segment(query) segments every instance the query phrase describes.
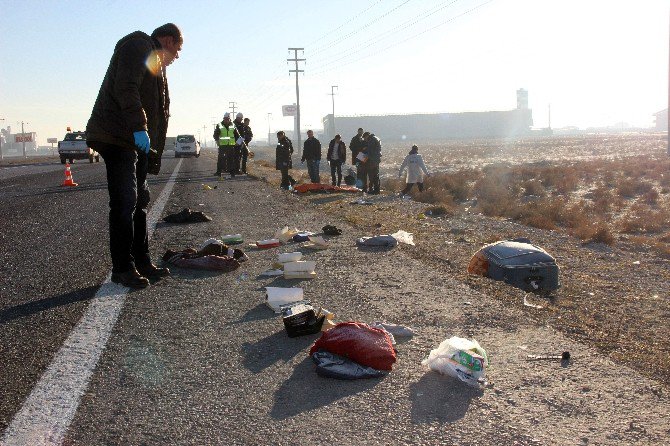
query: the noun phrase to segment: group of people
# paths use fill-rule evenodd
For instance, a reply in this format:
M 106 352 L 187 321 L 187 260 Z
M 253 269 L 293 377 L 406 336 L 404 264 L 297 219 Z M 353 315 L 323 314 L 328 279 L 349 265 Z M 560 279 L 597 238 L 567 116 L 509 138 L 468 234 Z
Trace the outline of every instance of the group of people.
M 372 133 L 359 128 L 357 134 L 352 138 L 349 148 L 351 155 L 351 164 L 356 167 L 356 185 L 364 192 L 372 194 L 380 194 L 379 168 L 382 156 L 380 139 Z M 281 187 L 288 190 L 296 182 L 288 172 L 292 167 L 292 156 L 294 149 L 291 141 L 282 130 L 277 133 L 278 143 L 276 149 L 276 169 L 281 171 L 282 176 Z M 330 166 L 331 182 L 333 186 L 340 186 L 343 178 L 342 167 L 347 162 L 347 147 L 340 134 L 336 134 L 334 138 L 329 142 L 326 159 Z M 304 143 L 301 162 L 306 164 L 311 183 L 320 183 L 320 164 L 322 157 L 322 148 L 321 143 L 314 135 L 313 130 L 307 130 L 307 138 Z
M 235 120 L 231 121 L 230 113 L 226 112 L 221 123 L 217 124 L 214 131 L 213 137 L 217 144 L 218 150 L 217 167 L 214 176 L 221 176 L 224 172 L 228 172 L 232 177 L 241 173 L 247 174 L 247 161 L 250 153 L 248 146 L 253 138 L 253 133 L 249 124 L 251 119 L 243 117 L 243 113 L 237 113 Z

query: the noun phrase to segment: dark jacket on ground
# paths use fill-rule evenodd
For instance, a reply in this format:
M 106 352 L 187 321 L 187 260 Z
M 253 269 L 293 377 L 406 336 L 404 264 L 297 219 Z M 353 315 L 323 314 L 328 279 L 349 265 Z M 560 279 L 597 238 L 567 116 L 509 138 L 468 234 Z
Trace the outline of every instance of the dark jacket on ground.
M 360 151 L 364 148 L 365 144 L 364 140 L 357 133 L 351 140 L 349 148 L 352 154 L 352 164 L 356 164 L 356 157 Z
M 291 140 L 287 137 L 283 140 L 278 142 L 276 149 L 276 169 L 279 170 L 281 169 L 284 163 L 288 163 L 288 169 L 292 168 L 292 161 L 291 157 L 293 153 L 293 149 Z
M 340 140 L 338 148 L 338 160 L 346 164 L 346 154 L 347 156 L 346 147 L 344 141 Z M 329 148 L 327 154 L 327 160 L 330 161 L 332 160 L 333 153 L 335 149 L 336 142 L 334 138 L 329 144 Z
M 164 149 L 169 116 L 169 93 L 165 69 L 155 52 L 162 47 L 157 40 L 142 32 L 136 31 L 124 37 L 117 43 L 86 128 L 87 142 L 101 142 L 136 150 L 133 132 L 145 130 L 149 135 L 152 147 L 159 155 L 158 159 L 150 157 L 149 164 L 149 172 L 153 173 L 152 166 L 160 165 L 160 157 Z
M 371 134 L 366 142 L 366 149 L 369 161 L 376 163 L 380 163 L 382 155 L 381 152 L 381 141 L 373 134 Z
M 307 160 L 319 160 L 322 158 L 321 149 L 321 144 L 319 140 L 314 137 L 305 139 L 302 157 L 302 161 Z

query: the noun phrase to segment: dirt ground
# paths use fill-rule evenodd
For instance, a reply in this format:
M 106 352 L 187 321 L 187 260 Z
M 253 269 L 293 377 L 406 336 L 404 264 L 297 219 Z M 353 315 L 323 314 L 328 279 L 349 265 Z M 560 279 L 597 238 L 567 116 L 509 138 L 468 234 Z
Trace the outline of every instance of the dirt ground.
M 442 268 L 447 275 L 511 308 L 517 309 L 524 319 L 536 325 L 554 328 L 573 339 L 593 347 L 619 364 L 636 369 L 643 374 L 666 385 L 670 384 L 670 326 L 666 323 L 670 315 L 670 260 L 649 248 L 622 238 L 613 246 L 597 243 L 586 243 L 561 231 L 542 230 L 522 225 L 510 219 L 487 217 L 468 209 L 452 217 L 420 217 L 430 205 L 401 199 L 388 191 L 379 196 L 366 196 L 374 204 L 367 206 L 351 204 L 355 197 L 341 194 L 304 196 L 304 200 L 317 205 L 327 214 L 341 218 L 371 235 L 389 233 L 402 229 L 414 233 L 416 248 L 409 253 L 421 262 Z M 480 164 L 515 161 L 521 162 L 521 154 L 530 153 L 529 159 L 535 162 L 542 161 L 542 152 L 553 160 L 564 159 L 572 163 L 577 159 L 636 157 L 657 151 L 665 139 L 658 135 L 625 135 L 614 137 L 592 137 L 525 141 L 513 143 L 449 143 L 432 152 L 426 148 L 424 155 L 429 165 L 437 160 L 460 160 L 468 157 Z M 529 303 L 544 307 L 539 309 L 524 305 L 524 293 L 506 284 L 467 274 L 466 267 L 472 255 L 483 245 L 494 241 L 525 236 L 555 257 L 561 269 L 562 287 L 551 300 L 528 296 Z M 253 174 L 277 185 L 277 172 L 254 162 Z M 391 147 L 386 162 L 387 174 L 400 156 L 399 149 Z M 488 322 L 495 324 L 501 321 L 481 321 L 484 327 Z M 326 178 L 322 167 L 322 182 Z

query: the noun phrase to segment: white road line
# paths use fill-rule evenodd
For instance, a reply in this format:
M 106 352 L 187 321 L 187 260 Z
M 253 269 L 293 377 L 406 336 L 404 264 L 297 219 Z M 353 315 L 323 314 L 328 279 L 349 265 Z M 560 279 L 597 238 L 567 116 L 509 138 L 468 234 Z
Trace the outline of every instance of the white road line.
M 110 282 L 111 272 L 90 303 L 82 318 L 72 331 L 10 424 L 0 441 L 1 446 L 32 446 L 61 445 L 68 428 L 74 417 L 81 398 L 88 386 L 90 379 L 115 325 L 124 303 L 128 288 Z M 158 198 L 152 207 L 147 218 L 149 237 L 153 234 L 157 222 L 169 198 L 181 165 L 180 160 Z

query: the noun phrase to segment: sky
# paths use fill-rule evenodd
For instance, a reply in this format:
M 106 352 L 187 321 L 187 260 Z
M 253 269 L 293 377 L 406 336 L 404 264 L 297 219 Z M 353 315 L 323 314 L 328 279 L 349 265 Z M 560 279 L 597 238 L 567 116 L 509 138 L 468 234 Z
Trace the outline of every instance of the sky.
M 301 128 L 323 129 L 322 118 L 332 110 L 331 86 L 335 86 L 335 115 L 506 110 L 516 108 L 516 89 L 526 88 L 536 127 L 547 127 L 550 106 L 552 128 L 604 126 L 625 122 L 637 126 L 653 126 L 653 114 L 668 107 L 670 3 L 666 0 L 365 0 L 128 1 L 112 0 L 66 1 L 0 0 L 0 119 L 0 125 L 16 130 L 24 120 L 26 131 L 36 131 L 38 143 L 45 146 L 47 137 L 63 137 L 67 126 L 84 130 L 117 40 L 136 30 L 148 32 L 169 21 L 181 27 L 185 40 L 180 58 L 167 69 L 172 104 L 168 135 L 197 134 L 204 144 L 232 101 L 251 121 L 251 126 L 262 139 L 268 130 L 293 129 L 293 118 L 282 117 L 281 106 L 296 102 L 295 77 L 288 72 L 289 47 L 303 47 L 300 80 Z

